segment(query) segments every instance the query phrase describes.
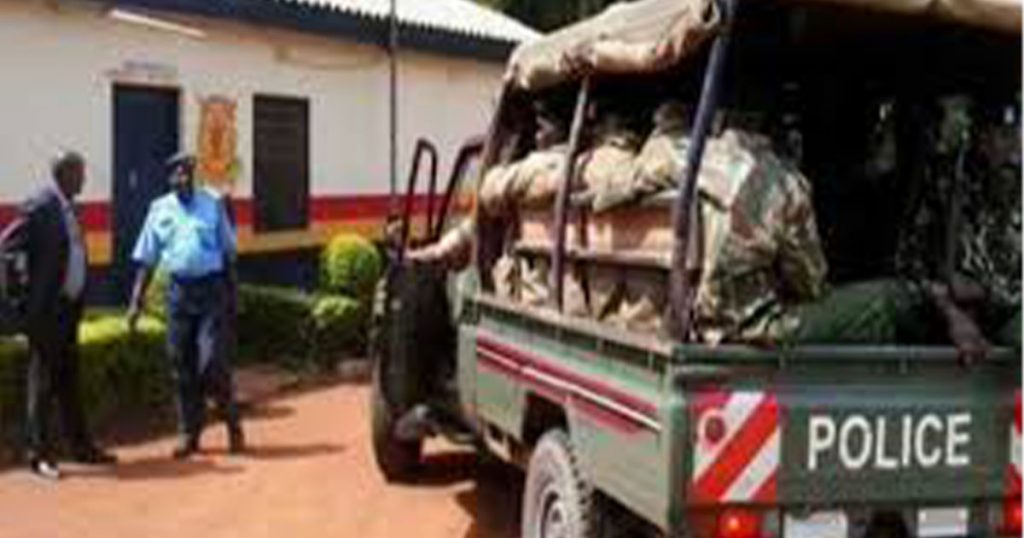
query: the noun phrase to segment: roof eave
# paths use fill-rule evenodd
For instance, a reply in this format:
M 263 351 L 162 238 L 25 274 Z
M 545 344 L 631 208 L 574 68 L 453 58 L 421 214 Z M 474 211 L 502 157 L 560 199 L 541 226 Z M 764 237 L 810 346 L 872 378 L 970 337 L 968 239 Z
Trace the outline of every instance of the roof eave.
M 306 5 L 272 2 L 264 0 L 115 0 L 115 4 L 119 6 L 168 11 L 284 28 L 383 47 L 388 47 L 390 22 L 386 19 Z M 517 43 L 480 36 L 400 23 L 398 34 L 400 47 L 420 51 L 504 64 Z

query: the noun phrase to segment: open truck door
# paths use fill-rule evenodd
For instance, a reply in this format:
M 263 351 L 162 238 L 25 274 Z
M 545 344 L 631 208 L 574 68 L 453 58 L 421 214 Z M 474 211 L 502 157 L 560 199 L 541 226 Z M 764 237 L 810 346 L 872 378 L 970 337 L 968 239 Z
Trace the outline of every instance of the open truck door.
M 437 192 L 438 151 L 431 142 L 421 139 L 417 144 L 402 206 L 400 237 L 384 283 L 382 325 L 376 337 L 371 405 L 373 448 L 377 465 L 388 480 L 401 480 L 410 476 L 419 462 L 423 437 L 439 426 L 442 419 L 453 415 L 446 411 L 459 401 L 450 380 L 454 372 L 455 350 L 455 330 L 447 288 L 448 273 L 443 267 L 413 263 L 406 257 L 411 248 L 435 242 L 441 237 L 457 205 L 460 189 L 482 149 L 482 141 L 474 138 L 463 145 L 456 157 L 449 180 L 443 191 Z M 427 191 L 424 198 L 417 189 L 424 158 L 430 159 Z M 452 424 L 451 429 L 459 429 L 459 424 Z

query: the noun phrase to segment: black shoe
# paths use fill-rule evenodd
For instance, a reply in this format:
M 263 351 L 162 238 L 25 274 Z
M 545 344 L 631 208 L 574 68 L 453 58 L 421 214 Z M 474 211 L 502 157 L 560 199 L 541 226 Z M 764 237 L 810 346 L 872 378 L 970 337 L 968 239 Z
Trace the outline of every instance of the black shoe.
M 40 478 L 51 481 L 58 481 L 61 477 L 61 473 L 56 463 L 45 459 L 35 459 L 31 461 L 30 466 L 31 472 Z
M 229 453 L 234 454 L 240 454 L 244 452 L 246 447 L 244 432 L 240 426 L 229 427 Z
M 109 465 L 113 465 L 117 463 L 117 458 L 114 454 L 107 452 L 95 447 L 91 447 L 87 449 L 77 452 L 73 456 L 73 461 L 80 464 L 102 466 Z
M 172 457 L 177 460 L 186 460 L 199 451 L 199 443 L 197 439 L 192 438 L 182 440 L 172 453 Z

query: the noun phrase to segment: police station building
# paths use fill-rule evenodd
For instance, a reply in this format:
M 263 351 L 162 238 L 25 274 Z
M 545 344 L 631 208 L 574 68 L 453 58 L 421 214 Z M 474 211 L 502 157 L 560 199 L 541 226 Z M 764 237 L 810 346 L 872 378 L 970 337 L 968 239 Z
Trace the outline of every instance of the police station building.
M 124 286 L 129 251 L 151 200 L 167 190 L 163 159 L 181 149 L 198 152 L 201 177 L 233 195 L 244 267 L 252 273 L 303 278 L 279 267 L 311 252 L 338 231 L 375 233 L 387 211 L 390 170 L 390 114 L 389 0 L 0 0 L 0 64 L 3 68 L 0 109 L 0 226 L 9 221 L 19 201 L 47 178 L 47 160 L 59 148 L 75 149 L 87 156 L 89 180 L 81 201 L 91 263 L 100 272 L 112 274 L 112 288 Z M 446 175 L 459 144 L 485 130 L 503 71 L 503 63 L 514 46 L 537 35 L 528 27 L 467 0 L 398 0 L 397 107 L 398 177 L 405 178 L 414 144 L 421 137 L 432 141 L 441 153 L 441 177 Z

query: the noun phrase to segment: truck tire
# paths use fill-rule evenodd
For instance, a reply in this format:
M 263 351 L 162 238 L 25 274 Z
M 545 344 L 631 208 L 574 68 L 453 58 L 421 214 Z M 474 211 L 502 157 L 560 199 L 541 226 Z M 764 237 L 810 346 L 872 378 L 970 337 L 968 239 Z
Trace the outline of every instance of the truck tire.
M 599 536 L 599 511 L 595 494 L 582 475 L 574 450 L 568 435 L 563 430 L 557 429 L 548 432 L 541 437 L 530 459 L 523 499 L 522 538 L 594 538 Z
M 387 400 L 382 387 L 382 361 L 376 360 L 374 366 L 371 390 L 371 414 L 372 446 L 376 464 L 388 482 L 403 482 L 411 480 L 415 475 L 420 462 L 422 447 L 422 441 L 408 442 L 397 439 L 395 435 L 395 423 L 399 417 Z

